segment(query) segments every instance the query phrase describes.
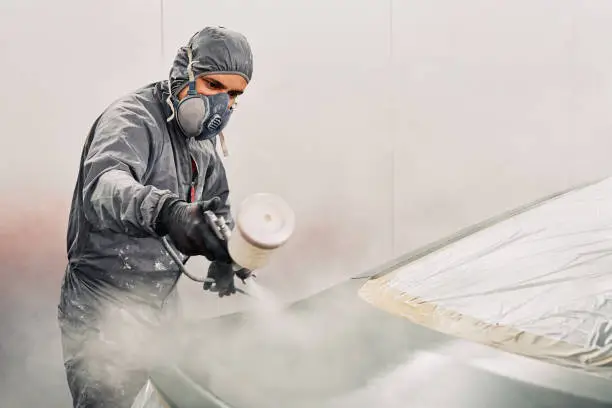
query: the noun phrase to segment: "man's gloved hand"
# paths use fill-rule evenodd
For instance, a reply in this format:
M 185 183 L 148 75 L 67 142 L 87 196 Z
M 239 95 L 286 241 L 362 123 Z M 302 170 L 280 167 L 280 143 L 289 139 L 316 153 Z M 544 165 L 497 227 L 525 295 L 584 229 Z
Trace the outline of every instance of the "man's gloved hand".
M 210 261 L 231 262 L 226 242 L 218 238 L 214 231 L 208 223 L 204 212 L 208 210 L 215 212 L 219 209 L 221 202 L 220 197 L 216 197 L 211 200 L 191 203 L 176 198 L 166 200 L 156 223 L 156 230 L 159 235 L 168 235 L 179 251 L 188 256 L 203 255 Z
M 213 290 L 217 291 L 220 297 L 229 296 L 237 292 L 234 282 L 234 276 L 238 276 L 243 282 L 249 277 L 251 276 L 251 272 L 247 269 L 243 268 L 237 271 L 234 271 L 231 263 L 217 262 L 212 262 L 209 267 L 207 278 L 203 286 L 204 290 Z

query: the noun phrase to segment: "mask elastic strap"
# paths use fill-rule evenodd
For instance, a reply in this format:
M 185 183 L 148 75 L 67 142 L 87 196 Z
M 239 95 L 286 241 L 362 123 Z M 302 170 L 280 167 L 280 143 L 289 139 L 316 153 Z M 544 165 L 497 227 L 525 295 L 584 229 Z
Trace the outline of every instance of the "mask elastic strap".
M 229 152 L 226 144 L 225 137 L 222 131 L 219 134 L 219 138 L 220 142 L 224 157 L 228 157 L 229 156 Z
M 188 61 L 187 68 L 189 83 L 188 95 L 196 95 L 195 78 L 192 68 L 193 60 L 191 46 L 188 46 L 187 49 Z M 168 85 L 168 91 L 169 95 L 166 99 L 166 102 L 169 107 L 171 111 L 171 115 L 167 118 L 167 122 L 170 122 L 175 116 L 175 111 L 174 106 L 172 102 L 171 81 L 169 78 Z
M 195 95 L 197 94 L 195 84 L 195 77 L 194 73 L 192 69 L 193 60 L 191 46 L 190 46 L 188 47 L 187 48 L 188 59 L 187 72 L 188 70 L 189 86 L 188 95 Z
M 167 122 L 170 122 L 175 116 L 175 111 L 174 106 L 172 102 L 171 82 L 171 80 L 169 77 L 168 84 L 168 97 L 166 98 L 166 102 L 170 109 L 171 113 L 171 115 L 167 118 Z

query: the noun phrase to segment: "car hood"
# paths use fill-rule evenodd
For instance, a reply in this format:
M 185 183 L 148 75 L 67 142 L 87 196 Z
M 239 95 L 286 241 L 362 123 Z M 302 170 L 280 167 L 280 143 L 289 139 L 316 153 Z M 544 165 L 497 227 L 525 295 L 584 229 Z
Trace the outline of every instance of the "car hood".
M 612 339 L 606 325 L 612 320 L 611 297 L 612 240 L 612 179 L 605 179 L 556 194 L 493 218 L 393 261 L 361 276 L 282 309 L 259 309 L 194 323 L 189 329 L 189 343 L 182 343 L 183 360 L 151 376 L 161 392 L 188 395 L 187 389 L 198 390 L 212 406 L 258 407 L 420 407 L 609 406 L 612 402 L 609 347 Z M 184 400 L 176 406 L 191 406 Z

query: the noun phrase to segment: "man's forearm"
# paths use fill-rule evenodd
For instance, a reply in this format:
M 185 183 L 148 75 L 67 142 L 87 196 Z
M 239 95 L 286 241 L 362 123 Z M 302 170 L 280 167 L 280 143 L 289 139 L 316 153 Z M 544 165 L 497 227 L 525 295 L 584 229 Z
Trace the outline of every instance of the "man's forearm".
M 87 218 L 97 229 L 106 229 L 135 236 L 143 236 L 156 235 L 155 224 L 157 218 L 165 201 L 169 198 L 177 196 L 168 190 L 161 190 L 155 187 L 140 184 L 127 172 L 120 170 L 112 170 L 104 173 L 98 178 L 96 183 L 88 188 L 86 185 L 84 197 Z

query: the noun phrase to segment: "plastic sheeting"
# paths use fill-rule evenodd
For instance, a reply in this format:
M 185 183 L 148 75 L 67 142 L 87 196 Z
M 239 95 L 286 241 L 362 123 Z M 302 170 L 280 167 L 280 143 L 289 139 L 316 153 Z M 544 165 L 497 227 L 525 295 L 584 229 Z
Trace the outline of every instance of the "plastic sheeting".
M 151 382 L 152 381 L 148 381 L 142 389 L 141 389 L 131 407 L 132 408 L 168 408 L 170 407 Z
M 580 369 L 612 379 L 612 177 L 604 180 L 560 194 L 510 214 L 464 236 L 420 254 L 401 266 L 369 280 L 360 290 L 361 297 L 378 307 L 403 316 L 412 321 L 445 333 L 469 339 L 515 353 Z

